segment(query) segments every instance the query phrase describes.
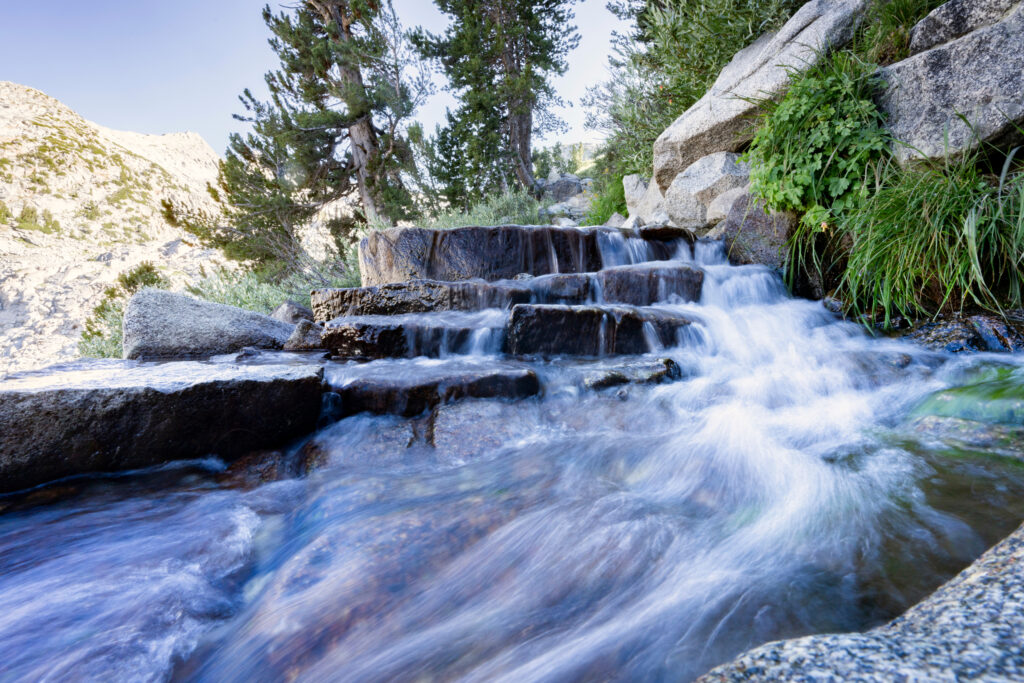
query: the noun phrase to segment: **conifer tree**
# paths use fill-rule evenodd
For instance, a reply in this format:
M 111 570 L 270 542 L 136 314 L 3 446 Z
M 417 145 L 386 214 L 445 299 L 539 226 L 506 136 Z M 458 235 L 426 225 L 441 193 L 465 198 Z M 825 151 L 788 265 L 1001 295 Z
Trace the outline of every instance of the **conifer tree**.
M 435 5 L 452 20 L 447 30 L 439 35 L 417 30 L 413 36 L 413 42 L 425 58 L 436 60 L 449 80 L 449 88 L 460 100 L 459 109 L 449 114 L 448 133 L 459 141 L 462 165 L 470 182 L 487 183 L 485 190 L 504 187 L 511 178 L 530 191 L 536 187 L 532 169 L 532 135 L 552 131 L 565 125 L 551 112 L 553 106 L 563 103 L 552 88 L 551 77 L 563 74 L 567 67 L 566 56 L 579 43 L 579 35 L 570 23 L 573 17 L 571 6 L 577 0 L 435 0 Z
M 430 88 L 426 73 L 411 69 L 412 53 L 389 0 L 306 0 L 277 14 L 266 5 L 262 15 L 272 34 L 270 44 L 280 60 L 280 67 L 265 76 L 271 99 L 262 103 L 247 90 L 241 98 L 247 114 L 235 117 L 253 124 L 251 133 L 231 136 L 219 182 L 231 207 L 229 225 L 216 235 L 222 243 L 232 243 L 239 256 L 269 259 L 296 242 L 295 230 L 328 204 L 343 198 L 354 199 L 363 220 L 390 224 L 407 216 L 413 203 L 400 175 L 413 159 L 402 128 Z

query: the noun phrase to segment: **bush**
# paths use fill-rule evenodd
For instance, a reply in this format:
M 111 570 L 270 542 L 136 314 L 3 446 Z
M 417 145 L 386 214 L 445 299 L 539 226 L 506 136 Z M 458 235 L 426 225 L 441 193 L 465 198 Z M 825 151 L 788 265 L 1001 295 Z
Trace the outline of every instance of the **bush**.
M 16 220 L 16 227 L 23 230 L 32 230 L 50 234 L 56 233 L 60 231 L 60 225 L 49 210 L 45 210 L 41 213 L 35 208 L 27 205 L 23 207 Z
M 590 209 L 587 215 L 580 224 L 584 225 L 604 225 L 612 215 L 617 212 L 624 216 L 629 212 L 626 205 L 622 176 L 603 176 L 595 187 L 596 194 L 592 201 Z
M 7 205 L 2 201 L 0 201 L 0 224 L 9 224 L 13 218 L 13 214 Z
M 854 207 L 868 195 L 870 172 L 886 150 L 889 139 L 884 127 L 884 117 L 872 100 L 881 82 L 874 76 L 875 66 L 864 62 L 847 52 L 841 52 L 821 61 L 799 76 L 795 75 L 790 90 L 780 102 L 761 101 L 764 113 L 745 158 L 751 165 L 751 190 L 776 210 L 794 210 L 808 215 L 809 222 L 815 226 Z
M 532 196 L 521 189 L 490 197 L 472 206 L 468 212 L 453 209 L 419 222 L 422 227 L 443 229 L 467 226 L 483 226 L 513 224 L 526 225 L 535 225 L 541 223 L 540 212 L 541 204 Z M 378 229 L 389 226 L 373 226 Z
M 997 179 L 980 172 L 976 155 L 949 165 L 903 169 L 891 163 L 880 176 L 877 190 L 857 210 L 842 217 L 837 225 L 837 236 L 852 241 L 840 292 L 855 311 L 879 314 L 887 327 L 895 314 L 913 317 L 972 306 L 999 311 L 1002 304 L 1020 308 L 1024 298 L 1024 173 L 1011 174 L 1012 153 Z

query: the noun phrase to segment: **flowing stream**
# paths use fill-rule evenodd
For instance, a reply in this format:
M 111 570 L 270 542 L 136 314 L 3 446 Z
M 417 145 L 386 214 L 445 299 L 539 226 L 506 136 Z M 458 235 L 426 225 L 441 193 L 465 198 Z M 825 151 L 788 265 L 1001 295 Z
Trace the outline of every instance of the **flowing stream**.
M 891 619 L 960 570 L 1024 519 L 1024 443 L 1003 438 L 999 452 L 955 440 L 920 419 L 936 392 L 992 379 L 1024 384 L 1024 362 L 1007 356 L 942 357 L 896 341 L 870 339 L 854 324 L 840 322 L 818 303 L 789 298 L 777 276 L 758 266 L 726 266 L 719 245 L 703 245 L 694 259 L 706 272 L 701 301 L 660 305 L 695 320 L 672 348 L 652 348 L 651 358 L 673 358 L 684 371 L 680 382 L 593 391 L 580 382 L 581 360 L 534 361 L 544 396 L 521 401 L 469 400 L 444 406 L 433 419 L 359 415 L 342 420 L 292 446 L 285 460 L 316 460 L 309 474 L 257 485 L 243 482 L 216 459 L 60 483 L 0 501 L 0 681 L 130 680 L 275 681 L 465 681 L 689 680 L 759 642 L 811 633 L 862 630 Z M 375 362 L 398 373 L 431 367 L 490 367 L 499 362 L 493 338 L 485 334 L 462 355 Z M 327 372 L 342 379 L 351 365 L 334 364 Z

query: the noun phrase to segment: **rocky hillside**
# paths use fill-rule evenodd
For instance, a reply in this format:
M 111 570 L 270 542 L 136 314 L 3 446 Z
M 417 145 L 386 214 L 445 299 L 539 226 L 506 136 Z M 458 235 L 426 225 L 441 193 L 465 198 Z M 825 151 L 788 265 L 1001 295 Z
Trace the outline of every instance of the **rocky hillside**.
M 119 275 L 144 261 L 152 261 L 172 283 L 180 284 L 199 275 L 201 267 L 214 265 L 219 255 L 195 245 L 183 231 L 167 223 L 161 211 L 161 200 L 170 200 L 193 211 L 216 212 L 219 206 L 207 188 L 216 179 L 218 156 L 197 133 L 148 135 L 110 130 L 86 120 L 60 102 L 32 88 L 0 80 L 0 373 L 74 357 L 83 322 L 104 291 Z

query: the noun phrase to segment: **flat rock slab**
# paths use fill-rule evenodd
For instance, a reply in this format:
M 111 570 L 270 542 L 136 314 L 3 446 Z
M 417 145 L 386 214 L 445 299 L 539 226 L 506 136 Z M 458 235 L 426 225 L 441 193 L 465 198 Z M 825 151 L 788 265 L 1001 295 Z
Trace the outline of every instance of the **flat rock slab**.
M 591 389 L 598 390 L 630 384 L 658 384 L 670 382 L 681 379 L 683 375 L 682 370 L 676 362 L 668 357 L 654 360 L 642 360 L 621 364 L 617 366 L 589 371 L 584 375 L 583 382 L 584 386 Z
M 395 228 L 372 232 L 360 242 L 359 251 L 362 285 L 367 286 L 421 279 L 457 281 L 479 278 L 488 281 L 511 279 L 521 274 L 538 275 L 561 273 L 595 272 L 604 267 L 648 260 L 671 258 L 672 246 L 660 241 L 646 242 L 634 234 L 607 227 L 506 226 L 469 227 L 449 229 Z M 630 245 L 639 253 L 634 259 Z
M 11 376 L 0 382 L 0 491 L 14 491 L 72 475 L 140 468 L 169 461 L 214 455 L 229 458 L 260 448 L 271 448 L 313 430 L 318 420 L 322 393 L 322 370 L 315 366 L 250 366 L 188 362 L 145 364 L 123 361 L 89 361 Z
M 450 282 L 420 279 L 405 282 L 366 287 L 316 290 L 310 293 L 315 319 L 320 322 L 328 322 L 341 316 L 390 315 L 439 311 L 475 311 L 490 308 L 504 308 L 514 303 L 529 303 L 532 291 L 523 284 L 513 282 L 491 283 L 481 280 Z
M 599 356 L 613 354 L 642 354 L 676 344 L 679 331 L 690 325 L 691 321 L 681 316 L 657 309 L 614 306 L 516 305 L 512 310 L 507 332 L 507 347 L 512 355 L 576 356 Z
M 499 351 L 507 314 L 497 308 L 474 313 L 450 312 L 424 314 L 345 316 L 334 319 L 325 326 L 322 336 L 322 344 L 337 356 L 345 358 L 375 359 L 386 358 L 409 358 L 419 356 L 435 357 L 448 353 L 469 353 L 473 351 Z
M 399 415 L 407 417 L 415 416 L 435 407 L 461 398 L 497 398 L 518 399 L 537 395 L 540 391 L 540 383 L 535 372 L 526 366 L 514 363 L 486 364 L 416 361 L 392 361 L 387 360 L 364 364 L 327 365 L 326 377 L 330 390 L 341 395 L 341 414 L 345 416 L 362 412 Z
M 1024 640 L 1019 636 L 1024 630 L 1024 528 L 1019 529 L 983 555 L 977 561 L 916 606 L 888 624 L 864 633 L 822 635 L 770 643 L 752 650 L 701 677 L 701 683 L 753 681 L 961 681 L 1021 680 L 1024 676 Z
M 685 301 L 697 301 L 700 297 L 704 276 L 704 271 L 686 264 L 662 261 L 608 268 L 597 273 L 552 275 L 538 277 L 527 282 L 533 294 L 532 303 L 582 304 L 587 303 L 614 303 L 643 306 L 673 299 Z

